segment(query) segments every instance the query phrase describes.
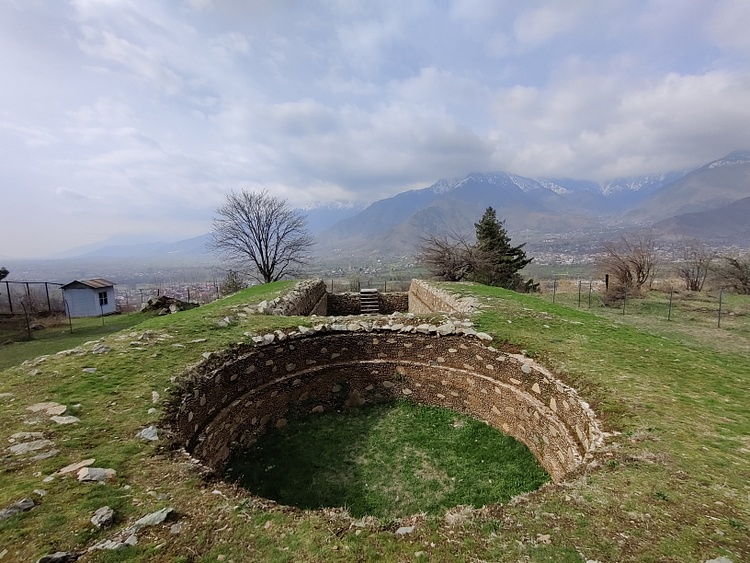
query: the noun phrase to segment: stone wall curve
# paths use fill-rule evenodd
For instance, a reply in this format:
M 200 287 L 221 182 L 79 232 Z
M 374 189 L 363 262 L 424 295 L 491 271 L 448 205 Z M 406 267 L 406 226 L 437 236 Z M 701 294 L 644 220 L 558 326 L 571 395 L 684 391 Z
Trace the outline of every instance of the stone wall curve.
M 575 392 L 529 358 L 500 351 L 485 344 L 486 335 L 462 334 L 442 335 L 433 330 L 404 332 L 383 326 L 369 332 L 360 328 L 351 331 L 338 324 L 288 335 L 278 332 L 257 345 L 243 344 L 215 354 L 182 377 L 165 416 L 175 442 L 216 472 L 222 472 L 232 452 L 246 448 L 272 425 L 280 427 L 297 417 L 401 397 L 423 404 L 440 406 L 471 415 L 525 443 L 556 482 L 577 468 L 602 441 L 602 432 L 593 411 Z

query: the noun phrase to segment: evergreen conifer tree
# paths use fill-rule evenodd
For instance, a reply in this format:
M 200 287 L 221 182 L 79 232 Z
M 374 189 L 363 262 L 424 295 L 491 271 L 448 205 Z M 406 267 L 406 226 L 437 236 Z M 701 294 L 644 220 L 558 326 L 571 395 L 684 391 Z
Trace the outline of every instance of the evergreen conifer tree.
M 473 278 L 483 284 L 503 287 L 509 289 L 524 291 L 535 290 L 535 285 L 532 280 L 525 282 L 518 272 L 534 259 L 528 257 L 523 249 L 525 243 L 517 246 L 513 246 L 502 221 L 497 220 L 495 209 L 488 207 L 479 222 L 475 224 L 477 241 L 476 247 L 481 257 L 474 271 Z

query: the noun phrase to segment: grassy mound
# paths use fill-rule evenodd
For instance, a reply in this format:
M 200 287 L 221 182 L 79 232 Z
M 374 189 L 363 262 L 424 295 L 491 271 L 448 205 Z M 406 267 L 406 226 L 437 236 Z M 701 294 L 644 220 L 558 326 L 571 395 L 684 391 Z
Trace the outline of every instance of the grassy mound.
M 388 518 L 396 518 L 421 513 L 442 515 L 456 505 L 469 505 L 477 508 L 487 504 L 504 502 L 521 493 L 536 489 L 549 479 L 542 467 L 523 444 L 483 423 L 446 409 L 417 405 L 403 400 L 392 404 L 375 405 L 358 410 L 328 413 L 318 417 L 310 417 L 279 430 L 269 431 L 252 447 L 231 461 L 228 474 L 251 492 L 282 503 L 308 509 L 343 506 L 355 517 L 369 515 Z
M 682 333 L 663 318 L 646 321 L 646 316 L 597 314 L 493 288 L 466 284 L 448 285 L 448 289 L 478 296 L 484 306 L 476 321 L 479 328 L 493 335 L 498 348 L 503 342 L 534 355 L 588 400 L 611 434 L 593 466 L 562 484 L 553 484 L 514 503 L 481 511 L 456 523 L 437 516 L 407 520 L 417 528 L 408 536 L 396 536 L 389 522 L 358 527 L 335 511 L 310 512 L 269 505 L 235 485 L 205 478 L 192 461 L 136 437 L 140 429 L 159 422 L 164 398 L 186 366 L 201 360 L 203 354 L 249 338 L 244 335 L 310 323 L 310 319 L 258 316 L 245 306 L 273 298 L 288 287 L 286 283 L 256 287 L 198 309 L 142 321 L 95 344 L 82 344 L 78 350 L 19 365 L 39 353 L 35 343 L 12 344 L 14 356 L 0 373 L 0 510 L 28 496 L 36 502 L 33 509 L 0 521 L 0 561 L 34 561 L 43 554 L 63 550 L 81 552 L 148 514 L 165 507 L 175 508 L 171 521 L 139 532 L 138 545 L 118 551 L 87 554 L 86 561 L 216 561 L 220 555 L 224 561 L 413 561 L 417 552 L 434 561 L 587 561 L 704 561 L 723 556 L 735 561 L 750 560 L 750 356 L 746 353 L 748 316 L 737 315 L 734 324 L 720 329 L 705 325 L 699 334 Z M 89 485 L 61 475 L 45 481 L 64 465 L 95 457 L 95 466 L 117 469 L 117 478 L 106 485 Z M 59 453 L 39 460 L 10 451 L 14 433 L 40 431 Z M 26 409 L 41 400 L 61 403 L 81 422 L 61 426 Z M 115 509 L 114 528 L 98 530 L 89 522 L 94 510 L 105 504 Z M 170 525 L 177 522 L 180 533 L 171 533 Z

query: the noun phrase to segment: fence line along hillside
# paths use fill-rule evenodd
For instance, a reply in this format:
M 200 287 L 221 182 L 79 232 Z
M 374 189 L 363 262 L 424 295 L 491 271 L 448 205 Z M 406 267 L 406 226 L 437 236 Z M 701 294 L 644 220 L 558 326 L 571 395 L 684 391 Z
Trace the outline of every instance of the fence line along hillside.
M 552 303 L 588 310 L 649 329 L 661 328 L 675 331 L 700 339 L 718 338 L 728 347 L 750 348 L 746 342 L 750 333 L 750 296 L 719 289 L 698 292 L 688 291 L 667 280 L 657 280 L 652 288 L 638 296 L 619 295 L 614 298 L 608 294 L 604 282 L 600 280 L 555 280 L 540 281 L 539 290 L 542 298 Z
M 0 283 L 0 314 L 34 314 L 48 312 L 64 312 L 64 307 L 62 293 L 60 288 L 63 284 L 52 282 L 24 281 L 13 281 L 5 280 Z

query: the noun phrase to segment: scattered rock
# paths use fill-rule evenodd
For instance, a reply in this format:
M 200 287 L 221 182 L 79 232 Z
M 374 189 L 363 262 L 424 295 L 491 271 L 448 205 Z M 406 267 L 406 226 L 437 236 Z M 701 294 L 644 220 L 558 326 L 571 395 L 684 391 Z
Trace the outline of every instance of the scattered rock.
M 446 336 L 455 333 L 456 328 L 453 323 L 448 322 L 444 324 L 437 327 L 437 333 L 441 336 Z
M 159 402 L 160 396 L 158 392 L 156 391 L 152 391 L 152 403 L 155 404 Z
M 61 452 L 55 448 L 50 450 L 36 455 L 29 458 L 30 461 L 39 461 L 53 457 Z
M 22 455 L 30 452 L 35 451 L 53 446 L 54 444 L 52 441 L 44 439 L 38 440 L 16 444 L 10 447 L 9 450 L 16 455 Z
M 14 434 L 10 436 L 11 441 L 19 441 L 35 440 L 42 439 L 44 436 L 42 432 L 19 432 Z
M 102 468 L 84 467 L 78 471 L 77 476 L 79 482 L 95 482 L 102 483 L 108 480 L 114 479 L 116 476 L 116 470 L 109 468 Z
M 129 529 L 135 533 L 144 527 L 157 525 L 163 522 L 172 511 L 173 513 L 173 508 L 167 507 L 147 515 L 136 521 Z
M 720 556 L 720 557 L 709 560 L 708 560 L 704 563 L 732 563 L 734 562 L 730 559 L 723 556 Z
M 140 312 L 155 312 L 159 315 L 173 314 L 178 312 L 195 308 L 199 306 L 197 303 L 193 303 L 185 302 L 175 298 L 169 297 L 165 295 L 151 298 L 146 302 L 141 305 Z
M 83 368 L 83 370 L 82 371 L 86 373 L 92 374 L 97 372 L 97 368 L 93 368 L 89 367 L 87 368 Z
M 77 473 L 81 469 L 93 465 L 95 462 L 95 458 L 90 458 L 79 462 L 67 465 L 56 472 L 58 474 L 62 475 L 70 473 Z
M 39 489 L 35 489 L 31 492 L 34 494 L 40 497 L 42 497 L 46 496 L 47 492 L 45 490 Z
M 113 523 L 114 517 L 114 513 L 113 509 L 108 506 L 103 506 L 96 510 L 94 514 L 91 519 L 91 523 L 98 529 L 109 526 Z
M 395 533 L 397 534 L 395 535 L 406 535 L 410 534 L 415 530 L 415 526 L 402 526 L 397 529 Z
M 181 533 L 181 524 L 179 523 L 174 523 L 170 528 L 170 533 L 173 534 L 177 534 Z
M 30 510 L 35 507 L 35 502 L 29 498 L 24 498 L 1 510 L 0 511 L 0 521 L 5 520 L 20 513 Z
M 36 561 L 36 563 L 72 563 L 78 560 L 80 556 L 79 554 L 71 552 L 57 552 L 43 556 Z
M 58 424 L 63 425 L 74 424 L 80 422 L 80 419 L 74 416 L 54 416 L 50 419 Z
M 158 429 L 154 426 L 150 426 L 145 428 L 138 433 L 136 436 L 148 441 L 158 441 Z
M 44 411 L 48 415 L 52 416 L 64 414 L 66 410 L 67 410 L 65 406 L 55 402 L 45 402 L 41 403 L 37 403 L 26 408 L 32 412 L 37 412 Z
M 111 351 L 113 349 L 110 347 L 105 345 L 100 343 L 100 344 L 95 345 L 92 349 L 92 353 L 95 354 L 105 354 Z

